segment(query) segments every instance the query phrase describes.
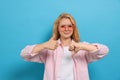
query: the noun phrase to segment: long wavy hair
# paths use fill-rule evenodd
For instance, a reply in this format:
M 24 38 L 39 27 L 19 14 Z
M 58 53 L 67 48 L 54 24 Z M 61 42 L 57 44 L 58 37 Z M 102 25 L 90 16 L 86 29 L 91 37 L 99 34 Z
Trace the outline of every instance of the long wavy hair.
M 54 23 L 53 34 L 55 37 L 54 39 L 57 40 L 60 38 L 60 34 L 58 30 L 59 22 L 60 24 L 61 19 L 65 18 L 70 20 L 73 26 L 73 33 L 71 37 L 71 40 L 72 38 L 75 42 L 79 42 L 80 40 L 78 31 L 76 23 L 74 19 L 70 14 L 66 13 L 62 13 L 62 15 L 61 13 L 59 17 L 58 15 L 58 17 Z

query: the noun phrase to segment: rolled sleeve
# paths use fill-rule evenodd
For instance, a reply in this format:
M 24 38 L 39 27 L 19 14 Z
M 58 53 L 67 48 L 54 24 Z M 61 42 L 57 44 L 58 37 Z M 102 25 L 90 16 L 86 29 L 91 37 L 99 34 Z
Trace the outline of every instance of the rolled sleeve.
M 27 46 L 23 49 L 22 50 L 20 54 L 20 55 L 24 60 L 34 62 L 44 63 L 45 61 L 47 50 L 43 50 L 38 53 L 32 53 L 33 48 L 37 45 L 36 44 L 34 45 L 29 45 Z
M 97 47 L 97 50 L 90 52 L 86 52 L 86 57 L 88 62 L 91 62 L 96 61 L 102 58 L 106 55 L 107 55 L 108 51 L 109 53 L 109 48 L 105 45 L 104 44 L 94 43 L 95 44 L 91 44 Z

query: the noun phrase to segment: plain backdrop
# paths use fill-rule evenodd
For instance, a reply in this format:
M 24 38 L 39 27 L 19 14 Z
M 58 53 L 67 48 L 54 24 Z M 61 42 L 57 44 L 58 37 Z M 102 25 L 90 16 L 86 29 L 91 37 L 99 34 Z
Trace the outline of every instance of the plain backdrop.
M 43 80 L 44 66 L 43 64 L 28 62 L 24 61 L 20 56 L 20 53 L 23 48 L 27 45 L 31 45 L 46 42 L 50 38 L 52 34 L 53 24 L 54 22 L 60 14 L 64 12 L 69 13 L 75 18 L 79 31 L 81 39 L 81 41 L 86 41 L 92 43 L 99 43 L 104 44 L 108 46 L 110 50 L 107 56 L 100 60 L 89 64 L 89 68 L 90 80 L 120 80 L 120 49 L 119 51 L 120 45 L 120 0 L 0 0 L 0 80 Z

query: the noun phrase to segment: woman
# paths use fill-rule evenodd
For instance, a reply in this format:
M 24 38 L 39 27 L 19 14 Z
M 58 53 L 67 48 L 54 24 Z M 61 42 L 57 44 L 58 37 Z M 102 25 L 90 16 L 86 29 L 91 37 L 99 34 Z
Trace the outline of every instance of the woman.
M 78 30 L 75 21 L 71 15 L 66 13 L 62 13 L 55 22 L 54 24 L 53 35 L 50 40 L 44 43 L 40 44 L 26 46 L 21 52 L 21 56 L 27 61 L 43 63 L 45 64 L 44 79 L 45 80 L 89 80 L 88 67 L 88 63 L 98 60 L 102 58 L 107 54 L 109 50 L 108 50 L 107 46 L 98 43 L 92 44 L 85 42 L 80 42 L 79 37 Z

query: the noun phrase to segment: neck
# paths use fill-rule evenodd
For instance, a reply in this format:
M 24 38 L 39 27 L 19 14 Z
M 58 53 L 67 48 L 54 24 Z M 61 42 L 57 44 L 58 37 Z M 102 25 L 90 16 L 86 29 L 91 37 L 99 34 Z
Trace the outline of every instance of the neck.
M 72 40 L 70 39 L 72 38 L 63 39 L 65 38 L 60 38 L 61 41 L 63 46 L 70 46 Z

